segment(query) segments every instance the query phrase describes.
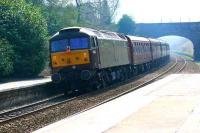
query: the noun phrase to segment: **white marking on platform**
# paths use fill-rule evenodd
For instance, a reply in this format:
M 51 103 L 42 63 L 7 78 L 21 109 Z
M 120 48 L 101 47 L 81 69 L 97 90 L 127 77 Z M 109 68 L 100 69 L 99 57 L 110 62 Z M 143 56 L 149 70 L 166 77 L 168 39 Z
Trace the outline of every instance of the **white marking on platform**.
M 140 109 L 138 112 L 133 113 L 128 117 L 121 121 L 116 125 L 112 127 L 108 130 L 104 131 L 104 133 L 123 133 L 121 132 L 130 133 L 169 133 L 200 133 L 200 74 L 184 74 L 167 84 L 163 85 L 159 88 L 148 93 L 148 96 L 157 96 L 157 98 L 149 104 Z
M 31 80 L 20 81 L 12 82 L 11 82 L 0 84 L 0 92 L 8 91 L 14 89 L 25 88 L 25 87 L 37 85 L 45 83 L 51 82 L 51 78 L 49 77 L 44 78 Z
M 111 128 L 121 121 L 133 114 L 141 111 L 141 109 L 149 105 L 161 97 L 160 95 L 150 95 L 156 92 L 156 90 L 160 90 L 163 87 L 168 85 L 168 83 L 173 82 L 183 76 L 181 75 L 171 75 L 159 81 L 153 83 L 147 86 L 141 88 L 137 90 L 126 95 L 97 107 L 90 110 L 74 116 L 67 118 L 55 123 L 48 126 L 42 129 L 35 131 L 35 133 L 62 133 L 60 132 L 79 133 L 83 132 L 86 133 L 100 133 L 105 131 Z

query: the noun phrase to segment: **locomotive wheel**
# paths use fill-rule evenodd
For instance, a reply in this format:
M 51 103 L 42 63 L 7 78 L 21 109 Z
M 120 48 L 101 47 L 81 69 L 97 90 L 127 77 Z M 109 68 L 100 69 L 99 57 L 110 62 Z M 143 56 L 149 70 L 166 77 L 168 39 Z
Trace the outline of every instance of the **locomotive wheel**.
M 132 76 L 132 69 L 130 68 L 128 68 L 128 78 L 131 78 Z
M 64 94 L 65 95 L 69 95 L 73 93 L 72 89 L 71 91 L 71 87 L 69 83 L 69 82 L 64 81 L 60 83 L 59 86 L 60 87 L 62 87 Z
M 120 72 L 120 73 L 121 76 L 120 81 L 125 81 L 126 79 L 126 72 L 124 68 L 122 68 Z
M 106 81 L 105 73 L 104 72 L 100 72 L 97 77 L 96 81 L 94 83 L 94 87 L 97 89 L 105 88 L 107 86 Z
M 112 82 L 112 78 L 111 73 L 106 71 L 105 74 L 105 80 L 108 85 L 110 85 Z
M 80 88 L 77 84 L 76 82 L 72 82 L 66 81 L 62 83 L 62 85 L 64 92 L 65 95 L 78 95 L 84 92 L 86 90 L 80 90 Z
M 124 77 L 126 81 L 128 78 L 128 72 L 127 68 L 123 68 L 124 73 Z
M 93 79 L 93 81 L 90 81 L 89 86 L 89 90 L 87 91 L 91 91 L 100 89 L 100 85 L 101 86 L 97 79 Z
M 138 67 L 136 67 L 134 71 L 134 75 L 138 75 L 139 71 L 138 72 Z

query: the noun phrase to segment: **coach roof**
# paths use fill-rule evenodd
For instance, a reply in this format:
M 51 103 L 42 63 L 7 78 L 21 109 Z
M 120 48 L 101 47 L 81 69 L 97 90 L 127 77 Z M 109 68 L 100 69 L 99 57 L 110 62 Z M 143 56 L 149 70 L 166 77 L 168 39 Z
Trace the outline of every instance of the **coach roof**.
M 132 40 L 130 41 L 135 41 L 135 42 L 139 41 L 146 42 L 150 42 L 149 39 L 143 37 L 133 36 L 127 35 L 127 37 L 128 37 Z

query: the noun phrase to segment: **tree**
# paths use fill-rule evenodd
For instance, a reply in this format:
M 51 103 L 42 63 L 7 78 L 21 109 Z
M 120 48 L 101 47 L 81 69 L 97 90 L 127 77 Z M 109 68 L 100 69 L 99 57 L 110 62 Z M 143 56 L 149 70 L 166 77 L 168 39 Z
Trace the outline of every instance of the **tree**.
M 35 7 L 31 4 L 25 4 L 27 3 L 23 0 L 1 0 L 0 3 L 1 6 L 6 7 L 4 11 L 0 11 L 0 38 L 3 38 L 7 40 L 7 41 L 11 46 L 14 52 L 13 61 L 13 66 L 14 74 L 24 76 L 29 76 L 36 75 L 41 71 L 42 71 L 48 58 L 47 57 L 48 48 L 47 43 L 47 24 L 45 20 L 42 15 L 40 8 Z
M 131 19 L 132 18 L 127 15 L 123 15 L 123 17 L 119 20 L 118 24 L 119 30 L 118 28 L 118 32 L 126 34 L 131 34 L 129 35 L 134 34 L 135 30 L 135 22 Z
M 46 6 L 44 10 L 44 13 L 43 13 L 47 21 L 48 27 L 48 29 L 49 35 L 53 35 L 54 34 L 61 29 L 65 27 L 74 26 L 74 25 L 78 25 L 76 21 L 77 13 L 76 8 L 72 5 L 68 5 L 64 7 L 56 6 Z
M 111 17 L 110 10 L 107 0 L 103 0 L 102 3 L 101 9 L 102 8 L 100 11 L 101 11 L 100 14 L 100 23 L 104 25 L 112 24 L 111 23 Z
M 9 74 L 13 73 L 13 61 L 14 53 L 12 45 L 10 45 L 8 41 L 5 39 L 1 38 L 0 41 L 0 78 L 4 76 L 8 76 Z
M 46 20 L 47 22 L 48 27 L 48 31 L 49 35 L 53 35 L 54 34 L 61 29 L 65 27 L 77 25 L 76 21 L 77 15 L 77 9 L 74 5 L 74 4 L 69 3 L 72 1 L 70 0 L 26 0 L 27 2 L 32 4 L 38 7 L 42 10 L 42 14 Z
M 75 0 L 77 9 L 78 11 L 77 23 L 84 22 L 88 23 L 88 25 L 93 25 L 103 27 L 106 25 L 110 24 L 113 17 L 118 7 L 119 1 L 120 0 Z
M 44 0 L 26 0 L 27 3 L 31 3 L 37 6 L 41 6 L 44 5 Z

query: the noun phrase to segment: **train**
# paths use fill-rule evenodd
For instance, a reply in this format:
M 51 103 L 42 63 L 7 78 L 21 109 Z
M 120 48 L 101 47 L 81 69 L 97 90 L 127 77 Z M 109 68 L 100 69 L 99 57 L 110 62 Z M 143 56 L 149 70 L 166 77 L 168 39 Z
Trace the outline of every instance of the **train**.
M 77 87 L 83 85 L 91 86 L 88 88 L 96 89 L 103 88 L 107 86 L 116 82 L 123 81 L 145 71 L 147 71 L 161 64 L 168 63 L 170 56 L 170 49 L 169 44 L 161 40 L 155 39 L 122 34 L 120 33 L 102 30 L 97 30 L 89 28 L 83 27 L 68 27 L 61 30 L 51 37 L 49 42 L 50 44 L 50 64 L 52 76 L 51 76 L 53 83 L 58 83 L 63 85 L 67 88 L 66 91 L 71 92 L 79 90 L 80 91 L 85 91 L 83 87 Z

